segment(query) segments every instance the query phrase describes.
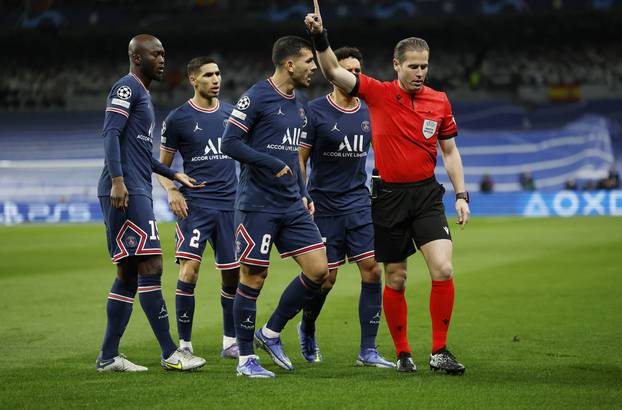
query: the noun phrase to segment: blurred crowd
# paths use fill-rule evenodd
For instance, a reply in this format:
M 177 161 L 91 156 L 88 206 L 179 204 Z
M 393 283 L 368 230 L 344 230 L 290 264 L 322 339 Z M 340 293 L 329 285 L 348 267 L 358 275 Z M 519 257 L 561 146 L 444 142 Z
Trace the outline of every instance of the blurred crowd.
M 480 54 L 459 50 L 432 49 L 428 82 L 432 87 L 448 91 L 466 89 L 492 93 L 499 91 L 516 91 L 518 87 L 525 85 L 546 87 L 564 85 L 599 85 L 610 89 L 619 89 L 622 96 L 622 62 L 617 45 L 586 46 L 553 50 L 528 46 L 523 50 L 492 49 Z M 103 98 L 111 85 L 127 70 L 127 62 L 121 59 L 116 63 L 95 63 L 89 58 L 67 58 L 60 63 L 37 66 L 25 66 L 15 61 L 6 61 L 0 68 L 0 110 L 20 110 L 62 108 L 66 106 L 68 101 L 93 96 Z M 270 55 L 250 51 L 243 53 L 216 53 L 223 76 L 222 98 L 233 102 L 243 91 L 257 80 L 270 74 L 272 70 Z M 178 102 L 175 97 L 189 92 L 185 74 L 185 59 L 168 60 L 164 83 L 153 86 L 154 100 L 167 106 Z M 383 80 L 392 80 L 394 76 L 393 67 L 385 49 L 377 51 L 361 44 L 365 56 L 364 71 Z M 326 91 L 328 86 L 318 72 L 308 96 L 313 97 Z M 175 55 L 184 55 L 179 50 L 175 50 Z
M 286 33 L 302 34 L 301 17 L 311 9 L 309 0 L 59 0 L 0 0 L 0 43 L 5 57 L 0 68 L 0 110 L 20 110 L 93 108 L 93 101 L 102 101 L 110 87 L 128 68 L 123 49 L 130 37 L 138 32 L 153 32 L 162 38 L 167 52 L 166 81 L 153 86 L 152 94 L 157 105 L 166 108 L 177 105 L 190 91 L 185 76 L 185 63 L 200 54 L 213 55 L 220 63 L 223 76 L 222 98 L 233 102 L 249 86 L 272 72 L 269 50 L 275 38 Z M 471 90 L 496 100 L 501 92 L 505 100 L 518 98 L 521 86 L 533 86 L 541 88 L 595 86 L 622 94 L 622 58 L 619 50 L 622 0 L 477 0 L 322 0 L 323 13 L 329 22 L 332 46 L 350 45 L 360 47 L 364 56 L 364 71 L 382 80 L 392 80 L 394 75 L 391 59 L 394 42 L 410 35 L 423 36 L 431 46 L 428 85 L 448 92 L 461 91 L 471 99 Z M 331 89 L 318 72 L 308 96 L 315 97 Z

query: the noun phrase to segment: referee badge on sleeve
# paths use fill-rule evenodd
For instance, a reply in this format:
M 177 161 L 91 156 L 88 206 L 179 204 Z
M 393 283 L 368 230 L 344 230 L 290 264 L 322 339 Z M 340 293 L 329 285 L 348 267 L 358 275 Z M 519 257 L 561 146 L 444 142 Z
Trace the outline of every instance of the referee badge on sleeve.
M 439 122 L 435 121 L 426 119 L 427 120 L 424 120 L 422 129 L 424 137 L 427 139 L 431 138 L 435 133 Z

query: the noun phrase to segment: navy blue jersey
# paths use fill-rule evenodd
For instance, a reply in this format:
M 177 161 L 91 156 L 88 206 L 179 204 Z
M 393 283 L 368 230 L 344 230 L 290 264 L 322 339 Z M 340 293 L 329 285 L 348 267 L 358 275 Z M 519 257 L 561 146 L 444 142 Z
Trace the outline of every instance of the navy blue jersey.
M 235 161 L 221 152 L 222 136 L 226 122 L 230 115 L 233 107 L 229 104 L 219 102 L 215 108 L 210 110 L 199 107 L 190 100 L 169 113 L 162 126 L 161 149 L 173 153 L 179 151 L 183 160 L 184 173 L 200 182 L 208 182 L 204 188 L 192 190 L 182 186 L 180 190 L 186 198 L 193 199 L 196 206 L 221 210 L 233 210 L 237 185 Z
M 283 93 L 268 79 L 255 84 L 240 98 L 229 119 L 223 137 L 223 149 L 235 159 L 241 162 L 241 173 L 236 199 L 236 208 L 245 211 L 273 212 L 278 213 L 290 212 L 302 206 L 301 197 L 308 195 L 301 176 L 298 158 L 298 147 L 300 139 L 306 137 L 307 116 L 304 106 L 295 93 L 288 95 Z M 280 178 L 274 177 L 287 164 L 294 175 L 286 175 Z
M 99 180 L 98 189 L 98 196 L 110 196 L 111 184 L 111 177 L 117 177 L 115 170 L 121 167 L 125 185 L 130 195 L 145 195 L 151 197 L 152 188 L 151 177 L 155 160 L 152 155 L 153 133 L 155 122 L 155 115 L 149 92 L 138 77 L 131 73 L 116 82 L 108 95 L 103 130 L 104 137 L 111 131 L 118 132 L 118 148 L 120 155 L 120 163 L 109 163 L 108 152 L 105 165 Z
M 331 95 L 315 99 L 310 102 L 308 108 L 309 123 L 306 138 L 300 139 L 300 146 L 312 149 L 310 158 L 311 170 L 308 189 L 315 204 L 317 215 L 337 215 L 354 212 L 370 205 L 370 195 L 366 185 L 367 177 L 365 165 L 371 141 L 371 133 L 369 113 L 366 104 L 359 100 L 356 107 L 349 109 L 343 109 L 334 102 Z

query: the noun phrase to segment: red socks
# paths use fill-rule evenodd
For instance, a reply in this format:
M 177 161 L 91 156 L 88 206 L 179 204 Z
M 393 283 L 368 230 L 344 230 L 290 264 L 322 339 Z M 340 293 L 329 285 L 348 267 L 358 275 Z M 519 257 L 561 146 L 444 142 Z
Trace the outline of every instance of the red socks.
M 429 307 L 431 316 L 433 337 L 432 352 L 435 352 L 446 346 L 446 339 L 454 303 L 454 291 L 453 278 L 446 281 L 432 281 Z M 397 356 L 401 352 L 411 352 L 407 337 L 407 306 L 404 294 L 404 290 L 398 291 L 385 285 L 383 295 L 383 304 L 386 321 L 390 331 L 396 350 Z
M 410 353 L 411 351 L 407 338 L 407 306 L 404 295 L 404 290 L 398 291 L 391 288 L 385 285 L 383 295 L 383 304 L 386 321 L 390 331 L 396 350 L 397 356 L 402 352 Z M 453 287 L 452 289 L 452 301 L 453 299 Z
M 433 338 L 432 353 L 446 346 L 446 340 L 447 332 L 450 322 L 454 301 L 454 293 L 453 278 L 446 281 L 432 281 L 432 285 L 429 305 L 432 324 Z M 385 313 L 387 317 L 387 322 L 389 322 L 388 315 L 385 308 Z M 393 336 L 393 329 L 391 333 Z M 385 292 L 386 295 L 386 287 Z

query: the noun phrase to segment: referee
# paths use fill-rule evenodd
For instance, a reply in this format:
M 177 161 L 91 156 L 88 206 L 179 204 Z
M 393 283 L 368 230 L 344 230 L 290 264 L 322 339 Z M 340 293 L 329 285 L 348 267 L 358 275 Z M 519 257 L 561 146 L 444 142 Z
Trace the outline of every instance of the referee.
M 445 190 L 434 178 L 438 143 L 440 147 L 446 170 L 456 193 L 457 222 L 463 229 L 469 218 L 468 194 L 465 189 L 462 161 L 454 139 L 457 129 L 447 95 L 423 85 L 428 71 L 429 48 L 425 40 L 413 37 L 402 40 L 395 46 L 393 64 L 398 79 L 392 82 L 381 82 L 363 74 L 356 76 L 340 66 L 328 42 L 327 33 L 322 24 L 318 0 L 314 0 L 315 11 L 305 17 L 305 24 L 312 37 L 322 71 L 329 81 L 350 95 L 357 95 L 367 103 L 370 112 L 376 171 L 372 179 L 372 213 L 374 225 L 376 259 L 385 264 L 386 284 L 383 294 L 385 316 L 396 348 L 398 371 L 411 372 L 416 371 L 407 337 L 407 306 L 404 295 L 407 275 L 407 258 L 419 249 L 425 259 L 432 281 L 430 308 L 433 334 L 432 347 L 429 363 L 433 370 L 443 370 L 449 374 L 464 374 L 465 368 L 446 347 L 446 338 L 454 302 L 454 289 L 452 277 L 452 242 L 442 200 Z

